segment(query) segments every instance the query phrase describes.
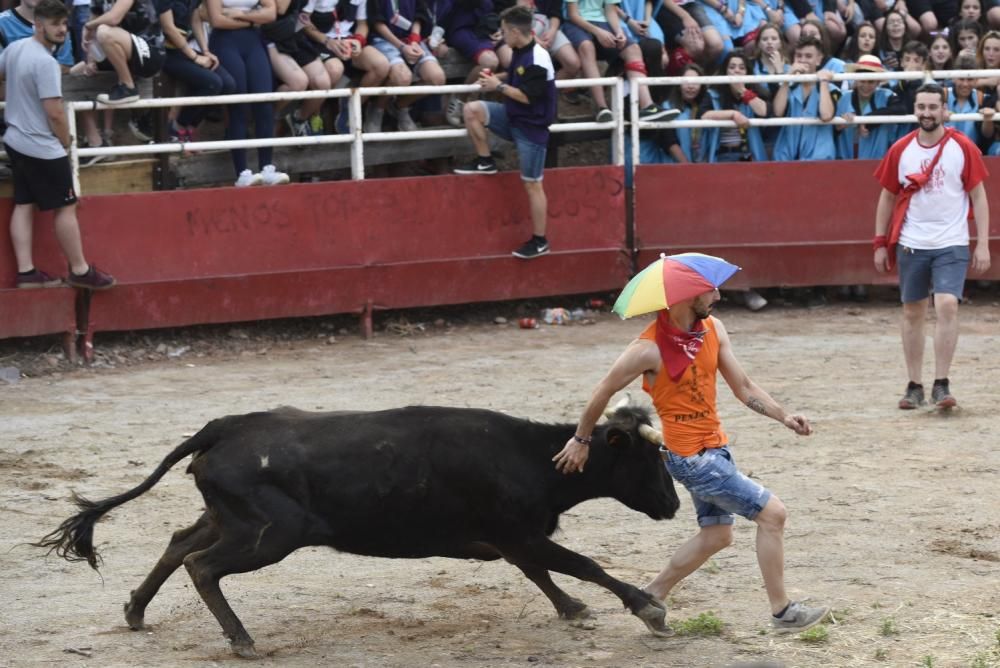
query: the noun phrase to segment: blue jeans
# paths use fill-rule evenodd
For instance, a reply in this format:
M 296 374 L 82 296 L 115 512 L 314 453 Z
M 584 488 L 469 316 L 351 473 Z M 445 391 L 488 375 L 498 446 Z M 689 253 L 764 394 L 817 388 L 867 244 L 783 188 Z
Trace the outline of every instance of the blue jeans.
M 232 94 L 236 91 L 236 84 L 233 78 L 221 64 L 216 70 L 207 69 L 196 64 L 177 49 L 166 49 L 166 55 L 163 71 L 174 79 L 187 85 L 189 96 L 210 96 Z M 206 107 L 186 106 L 181 109 L 177 119 L 177 124 L 182 127 L 197 127 L 204 117 L 207 111 Z
M 273 76 L 270 61 L 265 47 L 257 30 L 248 28 L 234 30 L 222 29 L 213 30 L 210 37 L 210 49 L 220 59 L 220 66 L 229 72 L 235 83 L 234 93 L 267 93 L 273 91 Z M 273 105 L 269 102 L 229 105 L 229 123 L 226 129 L 226 139 L 247 139 L 250 111 L 253 115 L 256 138 L 271 138 L 273 134 Z M 247 168 L 246 149 L 232 149 L 231 154 L 237 175 Z M 272 163 L 273 148 L 261 146 L 258 150 L 259 169 Z
M 499 137 L 515 143 L 518 153 L 522 180 L 529 182 L 542 182 L 547 147 L 545 144 L 539 144 L 529 141 L 520 130 L 510 125 L 504 105 L 496 102 L 484 102 L 487 128 Z
M 82 46 L 82 36 L 84 25 L 90 20 L 91 14 L 91 10 L 89 5 L 73 5 L 70 17 L 70 29 L 72 42 L 74 61 L 79 62 L 86 59 L 86 55 L 83 51 Z
M 897 249 L 897 260 L 899 272 L 899 284 L 902 302 L 907 303 L 919 301 L 928 298 L 932 287 L 934 293 L 949 294 L 961 298 L 970 258 L 969 246 L 955 246 L 928 250 L 912 249 L 899 245 Z
M 693 499 L 699 526 L 730 525 L 734 523 L 734 513 L 752 521 L 766 505 L 771 496 L 771 492 L 743 474 L 737 469 L 728 446 L 708 448 L 695 455 L 683 457 L 661 448 L 666 457 L 664 464 L 669 474 L 688 489 Z

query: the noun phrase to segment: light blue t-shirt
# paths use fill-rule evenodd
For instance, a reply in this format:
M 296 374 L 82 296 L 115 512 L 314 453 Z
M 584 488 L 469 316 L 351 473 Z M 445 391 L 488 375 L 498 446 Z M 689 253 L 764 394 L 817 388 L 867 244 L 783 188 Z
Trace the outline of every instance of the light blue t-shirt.
M 7 127 L 3 141 L 19 153 L 39 159 L 56 159 L 66 156 L 66 150 L 52 131 L 47 114 L 42 103 L 44 99 L 61 98 L 61 73 L 59 65 L 48 50 L 34 38 L 19 40 L 6 48 L 0 55 L 0 73 L 6 78 L 7 94 L 5 112 Z
M 572 3 L 577 3 L 579 12 L 582 18 L 591 23 L 606 23 L 607 19 L 604 9 L 606 5 L 613 5 L 620 4 L 622 0 L 566 0 L 567 4 Z
M 34 33 L 34 25 L 13 9 L 8 9 L 0 13 L 0 44 L 5 48 L 17 41 L 32 37 Z M 69 67 L 74 65 L 71 41 L 67 39 L 55 54 L 56 60 L 62 65 Z

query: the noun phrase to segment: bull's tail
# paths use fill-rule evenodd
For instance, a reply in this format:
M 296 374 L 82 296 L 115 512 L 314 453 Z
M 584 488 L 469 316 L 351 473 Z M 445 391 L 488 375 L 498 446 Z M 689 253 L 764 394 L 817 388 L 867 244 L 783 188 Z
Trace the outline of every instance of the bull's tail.
M 177 463 L 189 455 L 206 451 L 214 445 L 217 439 L 220 420 L 212 422 L 172 451 L 144 481 L 128 492 L 99 501 L 91 501 L 78 495 L 74 491 L 72 498 L 75 504 L 82 511 L 62 522 L 58 528 L 45 536 L 32 546 L 48 549 L 48 553 L 53 552 L 70 562 L 85 561 L 97 571 L 100 557 L 93 545 L 93 532 L 95 523 L 110 510 L 138 497 L 150 489 Z

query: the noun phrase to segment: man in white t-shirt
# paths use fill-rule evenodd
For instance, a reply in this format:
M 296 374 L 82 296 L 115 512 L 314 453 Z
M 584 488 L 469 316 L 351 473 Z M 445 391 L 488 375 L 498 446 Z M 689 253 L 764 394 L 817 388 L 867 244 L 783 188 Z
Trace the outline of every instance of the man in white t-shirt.
M 989 211 L 984 181 L 988 175 L 979 150 L 970 139 L 943 126 L 948 116 L 944 89 L 938 84 L 926 83 L 916 91 L 914 109 L 920 128 L 898 140 L 889 150 L 875 174 L 882 187 L 876 213 L 874 248 L 874 261 L 877 272 L 889 272 L 894 260 L 899 264 L 899 284 L 903 306 L 902 339 L 909 380 L 907 388 L 898 405 L 902 409 L 914 409 L 925 402 L 921 379 L 925 340 L 924 329 L 929 293 L 933 290 L 937 322 L 934 335 L 935 371 L 932 399 L 937 407 L 949 409 L 958 404 L 949 389 L 948 375 L 958 338 L 958 306 L 970 260 L 968 223 L 970 202 L 977 229 L 977 244 L 971 256 L 972 270 L 978 273 L 989 270 Z M 899 197 L 909 198 L 908 207 L 896 209 Z

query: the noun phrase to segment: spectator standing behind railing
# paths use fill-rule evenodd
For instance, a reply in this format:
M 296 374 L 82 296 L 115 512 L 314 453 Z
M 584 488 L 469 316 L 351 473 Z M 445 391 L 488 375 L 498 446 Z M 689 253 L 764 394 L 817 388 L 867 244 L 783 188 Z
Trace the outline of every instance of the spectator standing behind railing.
M 337 60 L 337 68 L 332 72 L 325 66 L 321 58 L 321 47 L 302 31 L 299 16 L 307 0 L 276 0 L 277 18 L 272 22 L 261 26 L 261 33 L 267 44 L 269 58 L 272 69 L 279 84 L 277 88 L 279 92 L 295 92 L 307 90 L 328 90 L 343 77 L 343 69 Z M 292 136 L 310 136 L 314 134 L 310 119 L 320 111 L 324 102 L 323 98 L 301 100 L 297 108 L 287 113 L 284 117 Z M 277 106 L 279 116 L 284 104 L 279 102 Z
M 273 92 L 273 75 L 266 48 L 257 27 L 272 22 L 276 16 L 275 0 L 204 0 L 212 29 L 208 44 L 213 52 L 218 56 L 221 66 L 229 72 L 235 82 L 237 94 Z M 225 137 L 230 140 L 247 139 L 249 120 L 252 111 L 256 138 L 263 139 L 273 138 L 273 105 L 269 102 L 256 102 L 248 104 L 227 105 L 228 121 Z M 237 176 L 236 187 L 288 184 L 289 176 L 277 170 L 273 163 L 273 147 L 258 147 L 258 174 L 247 168 L 246 148 L 231 149 L 231 154 Z
M 862 124 L 834 126 L 837 137 L 837 159 L 882 159 L 895 137 L 895 126 L 890 124 L 866 125 Z M 842 95 L 837 106 L 837 115 L 851 124 L 865 115 L 880 115 L 893 98 L 893 93 L 875 80 L 855 80 L 853 90 Z M 877 73 L 886 71 L 876 55 L 864 55 L 857 63 L 847 65 L 850 72 L 866 72 Z
M 168 8 L 160 14 L 160 23 L 164 36 L 166 54 L 163 71 L 177 82 L 185 85 L 187 95 L 199 97 L 232 94 L 236 89 L 235 81 L 225 68 L 220 65 L 218 57 L 209 50 L 207 39 L 201 19 L 196 15 L 202 0 L 173 0 Z M 172 141 L 187 142 L 195 141 L 195 131 L 207 112 L 207 107 L 189 105 L 181 108 L 174 120 L 170 122 L 169 134 Z M 193 48 L 192 37 L 198 49 Z
M 309 0 L 302 12 L 303 30 L 309 38 L 321 47 L 321 56 L 332 80 L 339 78 L 338 71 L 353 79 L 360 78 L 360 87 L 377 87 L 386 81 L 389 71 L 389 62 L 383 54 L 369 44 L 370 35 L 366 0 Z M 335 126 L 339 134 L 349 134 L 348 100 L 341 97 Z M 376 119 L 370 115 L 364 123 L 363 132 L 381 132 L 381 115 Z
M 159 14 L 169 8 L 169 0 L 94 0 L 91 7 L 91 19 L 85 24 L 83 34 L 84 47 L 88 54 L 88 63 L 95 65 L 98 70 L 113 70 L 119 80 L 108 93 L 98 94 L 97 101 L 107 104 L 121 104 L 137 101 L 140 96 L 133 77 L 149 78 L 157 74 L 162 67 L 165 57 L 162 32 L 159 23 Z
M 620 0 L 566 0 L 568 21 L 561 29 L 579 53 L 584 78 L 596 78 L 601 75 L 597 65 L 598 58 L 610 63 L 620 59 L 624 62 L 625 75 L 628 80 L 645 77 L 647 72 L 638 43 L 626 35 L 621 26 L 617 9 Z M 667 111 L 657 106 L 651 98 L 648 87 L 644 84 L 639 86 L 640 119 L 653 120 L 669 115 Z M 591 88 L 592 97 L 597 107 L 596 120 L 600 122 L 611 122 L 614 117 L 608 106 L 603 88 L 596 86 Z
M 732 83 L 713 86 L 709 91 L 711 109 L 702 111 L 700 118 L 704 120 L 732 120 L 737 127 L 707 128 L 703 131 L 707 162 L 764 161 L 768 159 L 759 128 L 750 126 L 750 118 L 766 118 L 768 114 L 767 92 L 762 88 L 752 84 Z M 723 62 L 722 71 L 726 76 L 747 76 L 750 62 L 741 49 L 729 53 Z
M 773 101 L 773 113 L 775 117 L 803 118 L 817 118 L 827 123 L 833 119 L 840 92 L 832 82 L 833 73 L 826 70 L 816 72 L 823 58 L 820 41 L 811 36 L 802 36 L 794 50 L 794 60 L 789 74 L 818 74 L 819 83 L 805 82 L 792 85 L 786 82 L 781 83 Z M 774 149 L 774 159 L 778 161 L 801 160 L 835 160 L 836 154 L 833 127 L 829 125 L 811 126 L 788 125 L 781 128 Z
M 909 381 L 898 408 L 911 410 L 925 403 L 922 375 L 925 340 L 924 330 L 930 292 L 932 288 L 936 323 L 934 334 L 935 376 L 931 399 L 939 408 L 952 408 L 958 403 L 950 391 L 948 376 L 958 337 L 958 307 L 970 261 L 968 212 L 971 204 L 977 231 L 977 240 L 970 267 L 977 273 L 988 271 L 991 263 L 989 248 L 989 209 L 983 180 L 988 176 L 979 149 L 962 134 L 943 127 L 948 115 L 943 87 L 929 82 L 918 89 L 914 109 L 920 129 L 895 142 L 874 175 L 882 187 L 875 213 L 874 264 L 877 271 L 885 273 L 898 263 L 900 292 L 903 307 L 902 342 Z
M 374 32 L 373 46 L 387 58 L 390 66 L 387 86 L 408 86 L 415 81 L 425 85 L 440 86 L 446 82 L 443 70 L 425 40 L 423 29 L 432 24 L 426 0 L 368 0 L 368 13 Z M 417 131 L 417 126 L 410 113 L 410 106 L 421 97 L 409 95 L 396 98 L 394 110 L 399 131 Z M 381 127 L 383 115 L 390 99 L 381 95 L 369 111 L 371 124 Z
M 829 35 L 825 25 L 817 19 L 808 19 L 801 22 L 801 27 L 800 42 L 802 37 L 809 36 L 813 37 L 818 40 L 821 46 L 822 54 L 822 58 L 818 70 L 826 70 L 837 74 L 845 72 L 845 62 L 841 59 L 833 55 L 833 49 Z
M 984 102 L 986 96 L 983 91 L 975 89 L 975 78 L 956 78 L 947 89 L 947 108 L 952 113 L 978 113 Z M 980 145 L 979 123 L 975 121 L 947 122 L 946 127 L 953 127 L 962 133 L 974 143 Z M 958 59 L 957 70 L 975 70 L 975 60 L 966 57 Z M 980 149 L 989 147 L 980 146 Z
M 75 208 L 77 200 L 67 150 L 72 140 L 62 99 L 60 66 L 51 55 L 66 43 L 68 32 L 68 10 L 60 0 L 41 0 L 35 8 L 33 37 L 8 45 L 0 55 L 0 80 L 6 79 L 6 131 L 2 140 L 11 165 L 14 188 L 14 207 L 10 223 L 10 234 L 18 269 L 15 285 L 19 288 L 53 287 L 63 282 L 34 267 L 32 252 L 34 210 L 53 211 L 56 237 L 69 263 L 70 272 L 66 282 L 75 287 L 98 290 L 113 287 L 115 279 L 100 271 L 85 259 Z
M 501 25 L 504 42 L 511 47 L 513 53 L 509 72 L 498 75 L 488 71 L 482 73 L 479 82 L 484 91 L 500 93 L 504 103 L 476 101 L 466 104 L 463 110 L 465 124 L 478 156 L 469 164 L 455 169 L 456 174 L 496 174 L 497 167 L 489 151 L 487 129 L 502 138 L 515 143 L 519 156 L 521 176 L 528 197 L 532 222 L 533 237 L 513 252 L 514 257 L 530 259 L 549 253 L 549 244 L 546 237 L 547 215 L 547 199 L 542 182 L 550 125 L 556 117 L 557 96 L 554 67 L 548 51 L 534 41 L 532 33 L 533 13 L 529 7 L 514 6 L 501 13 Z
M 712 101 L 707 89 L 699 83 L 686 83 L 672 87 L 668 95 L 669 107 L 680 111 L 674 120 L 693 120 L 700 119 L 703 113 L 713 108 Z M 679 128 L 674 131 L 683 159 L 677 155 L 675 150 L 668 148 L 670 154 L 676 162 L 706 162 L 707 145 L 704 139 L 705 128 Z M 696 64 L 690 63 L 682 73 L 683 77 L 699 77 L 704 75 L 704 70 Z

